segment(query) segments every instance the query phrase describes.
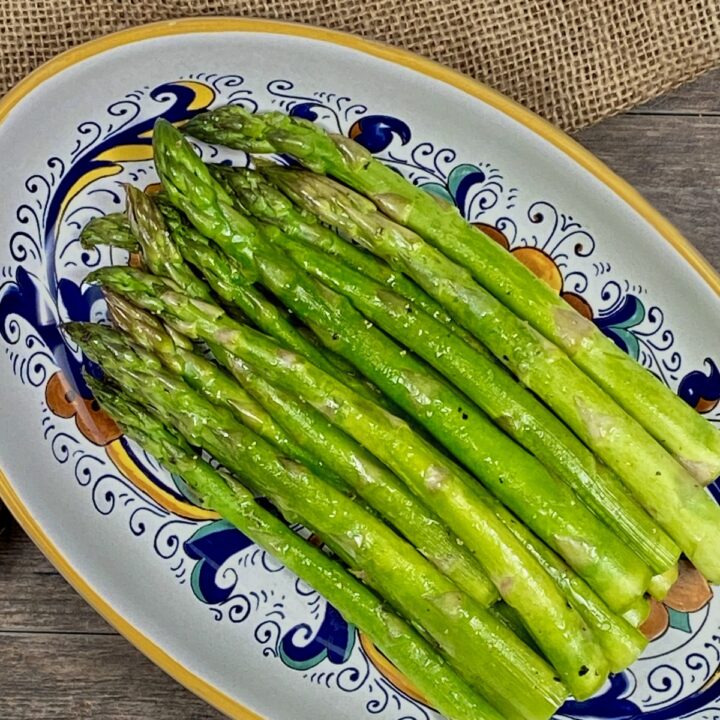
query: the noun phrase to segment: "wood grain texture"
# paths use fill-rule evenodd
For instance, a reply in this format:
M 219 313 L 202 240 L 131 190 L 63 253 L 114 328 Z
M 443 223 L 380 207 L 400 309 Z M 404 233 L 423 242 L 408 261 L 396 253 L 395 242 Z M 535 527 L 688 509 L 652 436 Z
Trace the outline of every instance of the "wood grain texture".
M 720 269 L 720 239 L 717 234 L 720 223 L 720 116 L 628 115 L 612 118 L 580 133 L 576 138 L 634 186 L 657 208 L 661 210 L 716 267 Z M 720 93 L 720 74 L 716 83 Z
M 17 525 L 13 523 L 5 535 L 0 536 L 0 633 L 31 631 L 40 631 L 48 633 L 80 633 L 111 634 L 115 632 L 64 580 Z M 3 680 L 0 674 L 0 692 Z
M 69 719 L 120 720 L 155 717 L 165 720 L 215 720 L 221 716 L 172 681 L 121 638 L 78 597 L 16 526 L 0 537 L 0 717 L 15 720 Z M 576 138 L 635 186 L 720 268 L 720 70 L 716 70 L 666 97 L 581 132 Z
M 0 655 L 3 667 L 0 695 L 0 717 L 9 720 L 31 719 L 36 720 L 136 720 L 140 718 L 214 720 L 222 716 L 202 701 L 176 684 L 118 635 L 19 633 L 15 634 L 0 634 Z

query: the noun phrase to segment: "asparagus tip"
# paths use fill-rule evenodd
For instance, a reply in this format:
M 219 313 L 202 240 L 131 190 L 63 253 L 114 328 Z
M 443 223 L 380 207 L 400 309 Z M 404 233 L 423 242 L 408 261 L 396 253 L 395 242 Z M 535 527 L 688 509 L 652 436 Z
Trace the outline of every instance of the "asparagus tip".
M 78 344 L 82 344 L 91 335 L 93 324 L 84 322 L 72 321 L 68 321 L 63 323 L 59 324 L 59 330 L 67 335 Z

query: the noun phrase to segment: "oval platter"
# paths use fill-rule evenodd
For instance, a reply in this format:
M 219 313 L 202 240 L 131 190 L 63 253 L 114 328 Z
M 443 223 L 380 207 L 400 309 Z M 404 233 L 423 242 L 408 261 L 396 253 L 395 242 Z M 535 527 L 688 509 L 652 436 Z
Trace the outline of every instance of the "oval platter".
M 112 624 L 164 670 L 228 715 L 236 718 L 429 720 L 436 717 L 370 642 L 319 597 L 238 532 L 198 506 L 179 480 L 162 471 L 98 411 L 81 379 L 82 358 L 57 330 L 61 321 L 99 319 L 106 312 L 97 290 L 81 284 L 89 268 L 125 259 L 115 251 L 83 251 L 77 240 L 80 228 L 93 216 L 122 208 L 122 183 L 148 186 L 156 182 L 151 160 L 151 127 L 158 116 L 178 123 L 209 107 L 234 102 L 253 110 L 279 109 L 350 136 L 419 185 L 451 201 L 554 286 L 561 295 L 713 422 L 720 421 L 719 277 L 678 232 L 625 183 L 563 133 L 487 87 L 409 53 L 334 32 L 267 21 L 217 18 L 163 23 L 120 32 L 61 55 L 32 74 L 0 102 L 0 155 L 3 159 L 3 202 L 0 211 L 0 284 L 1 388 L 0 495 L 33 539 L 70 582 Z M 720 715 L 720 605 L 704 580 L 688 572 L 682 592 L 655 609 L 652 642 L 639 662 L 614 678 L 590 702 L 565 704 L 558 718 L 619 720 L 710 719 Z M 223 159 L 215 148 L 201 147 L 205 159 Z

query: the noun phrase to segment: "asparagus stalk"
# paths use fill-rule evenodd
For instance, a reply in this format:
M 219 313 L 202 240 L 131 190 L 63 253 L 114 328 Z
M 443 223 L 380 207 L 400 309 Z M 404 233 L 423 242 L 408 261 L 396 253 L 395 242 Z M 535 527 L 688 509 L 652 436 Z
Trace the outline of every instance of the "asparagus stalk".
M 195 117 L 187 126 L 186 131 L 200 139 L 254 152 L 278 152 L 290 154 L 311 170 L 333 176 L 367 196 L 388 216 L 412 229 L 470 272 L 487 290 L 544 336 L 560 347 L 622 407 L 638 422 L 701 483 L 711 483 L 720 473 L 720 432 L 678 397 L 655 376 L 623 352 L 595 326 L 563 301 L 553 290 L 484 233 L 470 225 L 453 206 L 442 204 L 376 159 L 364 148 L 348 138 L 328 135 L 317 126 L 277 113 L 251 115 L 238 106 L 230 106 Z
M 457 456 L 587 580 L 614 609 L 622 609 L 645 591 L 650 578 L 650 570 L 579 501 L 567 486 L 550 475 L 540 463 L 509 439 L 474 405 L 439 378 L 430 369 L 375 328 L 343 298 L 314 281 L 290 259 L 262 240 L 256 227 L 225 204 L 223 189 L 217 184 L 191 148 L 171 125 L 165 125 L 154 132 L 155 154 L 167 192 L 185 207 L 190 220 L 199 216 L 198 226 L 210 227 L 211 237 L 229 252 L 243 259 L 251 257 L 259 279 L 316 332 L 325 345 L 338 351 Z M 203 195 L 203 202 L 192 202 L 182 188 L 192 187 L 195 196 Z
M 623 615 L 623 619 L 629 624 L 636 628 L 640 628 L 647 619 L 651 610 L 651 603 L 646 596 L 637 600 Z
M 459 540 L 398 478 L 354 440 L 327 420 L 322 414 L 293 395 L 271 384 L 242 361 L 216 344 L 211 344 L 212 352 L 297 442 L 302 444 L 306 450 L 318 456 L 361 497 L 405 537 L 434 565 L 451 579 L 462 590 L 484 607 L 488 607 L 500 599 L 497 591 L 473 555 Z
M 297 444 L 269 413 L 226 372 L 209 360 L 194 352 L 192 348 L 184 347 L 176 334 L 166 328 L 153 316 L 131 304 L 121 296 L 107 292 L 106 298 L 113 322 L 138 345 L 158 357 L 157 369 L 161 363 L 169 370 L 179 375 L 195 390 L 212 402 L 226 407 L 245 425 L 283 453 L 307 466 L 338 488 L 345 490 L 346 486 L 323 461 Z
M 648 589 L 649 594 L 658 601 L 662 601 L 667 595 L 674 584 L 677 580 L 679 575 L 679 566 L 676 564 L 664 572 L 657 575 L 652 578 Z
M 209 167 L 215 179 L 222 179 L 237 199 L 244 214 L 253 216 L 261 221 L 275 225 L 291 238 L 314 245 L 358 271 L 390 288 L 399 295 L 411 301 L 472 345 L 481 347 L 470 333 L 455 323 L 443 307 L 406 276 L 393 270 L 380 259 L 344 241 L 333 232 L 316 221 L 313 215 L 300 210 L 258 172 L 247 168 L 230 168 L 218 165 Z
M 512 718 L 549 718 L 565 696 L 562 684 L 553 677 L 553 670 L 516 638 L 513 633 L 464 594 L 383 523 L 299 464 L 288 460 L 234 418 L 230 412 L 207 401 L 176 376 L 144 368 L 145 351 L 134 350 L 120 334 L 102 326 L 70 324 L 68 332 L 94 361 L 127 392 L 144 399 L 164 421 L 180 432 L 188 442 L 208 450 L 233 473 L 247 479 L 252 486 L 268 496 L 287 518 L 299 518 L 372 587 L 395 605 L 397 609 L 423 628 L 447 655 L 458 671 L 483 693 L 499 711 Z
M 272 176 L 295 201 L 381 256 L 397 269 L 407 273 L 440 302 L 468 329 L 472 331 L 520 380 L 550 406 L 591 449 L 616 472 L 640 503 L 686 554 L 703 574 L 713 582 L 720 582 L 720 554 L 715 550 L 720 542 L 720 507 L 684 468 L 570 360 L 566 354 L 517 317 L 476 283 L 464 268 L 454 263 L 411 231 L 387 219 L 367 200 L 329 179 L 302 171 L 272 170 Z
M 627 667 L 638 658 L 647 643 L 645 637 L 614 614 L 600 598 L 554 553 L 523 526 L 498 503 L 494 503 L 495 512 L 509 527 L 554 580 L 563 594 L 580 614 L 596 636 L 610 664 L 611 670 L 617 672 Z M 233 375 L 250 390 L 263 405 L 299 440 L 303 432 L 307 432 L 309 418 L 312 414 L 307 411 L 299 417 L 298 410 L 303 411 L 289 394 L 284 394 L 274 386 L 264 380 L 241 360 L 216 345 L 211 344 L 211 348 L 222 364 L 229 368 Z M 349 437 L 326 422 L 325 430 L 335 429 L 335 433 L 328 433 L 317 437 L 318 443 L 311 449 L 320 455 L 324 448 L 333 448 L 333 456 L 348 443 Z M 359 445 L 349 453 L 345 467 L 334 464 L 329 456 L 325 460 L 339 475 L 352 470 L 361 449 Z M 404 527 L 386 513 L 387 519 L 391 522 L 423 552 L 417 542 Z M 441 556 L 439 567 L 470 595 L 474 594 L 450 573 Z M 356 488 L 362 497 L 363 479 L 368 477 L 364 471 Z M 323 419 L 318 412 L 312 421 L 318 423 Z M 371 505 L 380 509 L 372 499 L 365 497 Z
M 255 331 L 229 319 L 219 307 L 185 297 L 175 292 L 161 279 L 127 268 L 114 267 L 94 271 L 93 279 L 150 311 L 160 315 L 188 335 L 222 347 L 261 372 L 273 384 L 297 395 L 326 416 L 331 422 L 350 435 L 398 475 L 417 496 L 437 513 L 478 558 L 505 601 L 517 610 L 538 646 L 551 661 L 576 697 L 587 697 L 598 688 L 606 673 L 606 661 L 600 648 L 577 613 L 568 606 L 553 581 L 489 507 L 481 487 L 431 445 L 422 439 L 402 420 L 393 416 L 314 366 L 304 358 L 283 348 Z
M 564 595 L 581 615 L 598 639 L 614 673 L 627 667 L 635 661 L 648 643 L 644 636 L 611 611 L 603 601 L 558 557 L 499 504 L 495 503 L 494 508 L 497 513 L 554 580 Z M 319 440 L 313 448 L 319 454 L 333 447 L 333 453 L 327 453 L 327 462 L 339 475 L 348 470 L 341 465 L 333 464 L 330 456 L 353 444 L 349 437 L 330 424 L 318 412 L 313 416 L 288 393 L 284 393 L 266 381 L 239 358 L 232 355 L 221 347 L 214 345 L 212 351 L 238 380 L 243 383 L 274 416 L 284 421 L 285 427 L 299 440 L 302 435 L 311 435 Z M 447 571 L 447 558 L 453 554 L 440 556 L 434 563 L 457 583 L 459 587 L 483 604 L 483 599 Z M 365 452 L 357 444 L 346 458 L 352 472 L 357 459 Z M 392 523 L 422 552 L 422 548 L 415 539 L 386 513 L 386 518 Z M 372 475 L 364 469 L 357 482 L 359 491 Z M 502 615 L 508 607 L 501 603 L 496 608 Z M 515 618 L 511 617 L 507 620 L 514 625 Z M 372 506 L 379 507 L 366 497 Z M 372 458 L 368 466 L 373 469 Z M 320 429 L 325 431 L 318 435 Z
M 599 473 L 593 456 L 556 416 L 524 389 L 498 364 L 451 333 L 439 322 L 405 299 L 391 292 L 375 281 L 351 269 L 324 253 L 279 233 L 271 233 L 272 241 L 291 256 L 295 262 L 334 290 L 346 296 L 360 312 L 433 366 L 488 414 L 490 418 L 570 486 L 585 503 L 635 553 L 656 572 L 664 572 L 677 563 L 680 551 L 672 540 L 628 494 L 617 477 L 609 471 Z M 557 481 L 547 485 L 542 477 L 543 490 L 555 496 Z M 572 495 L 561 487 L 559 497 L 565 496 L 573 503 Z
M 140 246 L 130 227 L 127 217 L 124 213 L 110 213 L 106 215 L 100 215 L 87 223 L 80 233 L 80 243 L 86 250 L 102 245 L 111 245 L 130 252 L 136 252 L 140 251 Z M 108 242 L 109 238 L 113 242 Z
M 618 672 L 628 667 L 639 657 L 647 644 L 647 639 L 632 625 L 622 617 L 613 613 L 596 593 L 557 555 L 536 537 L 505 508 L 495 500 L 493 507 L 496 514 L 512 531 L 518 539 L 553 579 L 565 597 L 580 614 L 597 638 L 609 663 L 611 672 Z M 631 606 L 634 619 L 638 611 L 638 603 L 648 604 L 644 597 L 640 597 Z
M 624 669 L 637 659 L 647 643 L 645 637 L 622 619 L 611 612 L 607 606 L 563 561 L 519 523 L 497 502 L 494 510 L 514 532 L 556 582 L 565 596 L 581 614 L 600 642 L 614 672 Z M 358 299 L 357 307 L 364 310 L 362 297 L 379 297 L 381 301 L 388 301 L 388 294 L 381 288 L 373 287 L 355 274 L 346 280 L 354 300 Z M 280 244 L 301 264 L 306 264 L 320 270 L 317 275 L 325 280 L 323 253 L 312 253 L 304 258 L 298 250 L 298 244 L 291 242 Z M 251 372 L 245 364 L 225 351 L 212 348 L 223 364 L 241 381 Z M 282 403 L 275 401 L 273 410 L 268 404 L 274 401 L 272 386 L 268 385 L 270 392 L 263 402 L 268 410 L 275 413 L 278 418 L 286 417 L 287 413 Z M 395 305 L 401 319 L 407 315 L 408 301 L 401 301 Z M 426 338 L 432 353 L 444 357 L 449 349 L 436 347 Z M 472 373 L 472 359 L 464 369 Z M 399 337 L 390 326 L 383 328 Z M 509 388 L 519 387 L 512 380 Z M 417 317 L 419 310 L 413 310 L 413 317 Z M 238 375 L 234 368 L 240 368 L 242 374 Z M 371 319 L 379 321 L 374 315 L 368 315 Z M 677 573 L 676 562 L 671 568 Z M 492 362 L 493 369 L 498 367 Z M 553 414 L 547 413 L 554 420 Z M 677 559 L 677 554 L 670 558 Z M 648 541 L 652 542 L 652 534 Z
M 127 210 L 130 228 L 140 244 L 144 261 L 150 272 L 169 278 L 183 291 L 194 297 L 210 300 L 211 294 L 206 284 L 196 276 L 186 264 L 171 239 L 163 217 L 155 202 L 150 196 L 131 185 L 126 185 L 127 201 Z
M 312 326 L 318 336 L 353 363 L 407 412 L 418 420 L 477 476 L 483 484 L 517 514 L 541 537 L 552 546 L 617 610 L 621 610 L 643 593 L 650 580 L 650 572 L 641 560 L 577 499 L 573 491 L 493 425 L 479 409 L 437 377 L 413 356 L 407 354 L 350 307 L 346 307 L 323 288 L 304 283 L 300 294 L 296 271 L 283 273 L 276 263 L 271 281 L 274 291 L 301 317 Z M 406 303 L 401 301 L 404 315 Z
M 412 495 L 400 481 L 357 443 L 314 410 L 256 375 L 241 361 L 218 347 L 212 348 L 241 385 L 213 363 L 176 345 L 170 335 L 154 317 L 135 307 L 119 296 L 108 293 L 108 301 L 115 323 L 140 346 L 157 355 L 166 367 L 182 377 L 193 388 L 215 404 L 227 407 L 247 426 L 289 457 L 302 463 L 341 490 L 355 492 L 400 532 L 434 565 L 484 608 L 492 605 L 499 597 L 492 583 L 472 555 L 434 514 Z
M 187 339 L 164 326 L 152 316 L 113 293 L 107 293 L 107 300 L 115 325 L 131 337 L 136 344 L 157 355 L 167 368 L 179 375 L 194 389 L 213 402 L 226 406 L 248 427 L 291 458 L 299 461 L 346 494 L 356 492 L 398 529 L 424 556 L 481 606 L 488 608 L 508 625 L 527 644 L 533 640 L 511 609 L 502 603 L 496 605 L 499 595 L 480 565 L 456 537 L 390 473 L 359 445 L 326 421 L 322 415 L 249 372 L 242 362 L 216 347 L 215 354 L 224 353 L 225 364 L 237 379 L 252 387 L 255 395 L 263 399 L 262 405 L 247 393 L 214 364 L 193 352 L 192 345 Z M 267 411 L 282 409 L 284 415 L 277 415 L 302 444 L 295 442 Z
M 316 365 L 361 393 L 382 404 L 387 403 L 377 389 L 356 376 L 353 369 L 349 370 L 328 358 L 328 353 L 324 353 L 291 322 L 284 311 L 269 300 L 256 288 L 247 281 L 239 264 L 210 247 L 204 236 L 187 224 L 174 206 L 166 201 L 159 205 L 172 232 L 172 239 L 184 265 L 186 261 L 201 272 L 215 292 L 226 302 L 235 306 L 261 330 L 282 342 L 288 348 L 304 355 Z
M 386 607 L 381 600 L 320 549 L 309 544 L 281 521 L 256 503 L 251 493 L 234 477 L 218 472 L 196 455 L 178 433 L 170 431 L 144 409 L 96 380 L 88 377 L 88 382 L 99 403 L 116 421 L 127 435 L 136 441 L 170 471 L 177 473 L 202 497 L 206 506 L 217 512 L 321 594 L 340 612 L 347 621 L 372 638 L 378 647 L 438 711 L 451 720 L 502 720 L 502 716 L 462 679 L 434 649 L 406 622 Z
M 337 369 L 344 373 L 354 374 L 356 371 L 353 365 L 340 356 L 324 349 L 324 353 L 328 361 L 332 363 Z M 319 339 L 309 327 L 305 325 L 297 325 L 298 332 L 304 336 L 307 340 L 319 348 L 323 348 L 322 344 Z M 378 391 L 373 385 L 374 392 Z
M 140 248 L 137 239 L 131 229 L 127 216 L 122 213 L 113 213 L 97 217 L 88 222 L 81 232 L 79 240 L 83 248 L 90 249 L 100 245 L 108 244 L 130 252 L 138 252 Z

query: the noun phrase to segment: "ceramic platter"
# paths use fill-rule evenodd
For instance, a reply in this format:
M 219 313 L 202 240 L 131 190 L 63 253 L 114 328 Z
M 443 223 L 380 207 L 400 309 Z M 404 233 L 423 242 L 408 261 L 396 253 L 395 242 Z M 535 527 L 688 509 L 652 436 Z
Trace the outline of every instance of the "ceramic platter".
M 98 412 L 81 380 L 82 359 L 57 331 L 59 321 L 101 319 L 105 310 L 97 289 L 81 284 L 89 268 L 125 259 L 116 252 L 85 252 L 77 241 L 79 230 L 93 215 L 122 209 L 123 182 L 145 187 L 157 181 L 151 162 L 150 130 L 157 116 L 178 122 L 210 106 L 236 102 L 254 110 L 279 109 L 351 136 L 414 182 L 454 202 L 471 221 L 480 223 L 606 333 L 714 422 L 720 421 L 719 279 L 678 233 L 633 190 L 569 138 L 490 89 L 423 59 L 352 37 L 311 28 L 239 19 L 206 19 L 148 26 L 104 38 L 57 58 L 24 81 L 0 103 L 0 156 L 3 160 L 0 242 L 0 414 L 0 495 L 33 538 L 80 593 L 123 634 L 166 671 L 232 717 L 283 720 L 428 720 L 435 717 L 373 646 L 320 597 L 234 529 L 195 505 L 180 481 L 162 471 Z M 705 583 L 695 577 L 682 597 L 656 610 L 655 639 L 632 669 L 613 677 L 591 701 L 565 704 L 558 717 L 624 719 L 718 718 L 720 711 L 720 606 Z M 205 159 L 221 158 L 215 149 L 205 147 Z

